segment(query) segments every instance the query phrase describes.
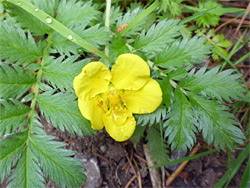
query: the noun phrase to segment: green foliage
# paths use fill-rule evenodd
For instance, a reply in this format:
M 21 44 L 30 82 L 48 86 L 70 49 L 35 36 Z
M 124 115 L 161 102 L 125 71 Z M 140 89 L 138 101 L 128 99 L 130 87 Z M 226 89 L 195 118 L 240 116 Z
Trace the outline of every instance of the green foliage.
M 14 171 L 9 178 L 10 184 L 9 182 L 8 187 L 20 187 L 18 188 L 27 187 L 46 187 L 44 184 L 44 179 L 42 175 L 42 171 L 41 170 L 37 164 L 37 159 L 33 152 L 31 151 L 30 147 L 26 147 L 22 153 L 21 157 L 20 158 L 17 163 L 16 167 Z
M 36 79 L 33 73 L 31 72 L 26 73 L 24 70 L 24 69 L 17 65 L 13 65 L 13 67 L 3 64 L 0 64 L 0 97 L 5 99 L 10 98 L 20 98 L 24 93 L 30 89 L 32 85 L 36 82 Z
M 98 47 L 105 44 L 109 41 L 109 33 L 108 33 L 106 28 L 104 27 L 100 27 L 99 23 L 98 25 L 96 25 L 86 29 L 86 25 L 78 25 L 72 28 L 72 25 L 69 26 L 72 30 L 73 31 L 87 41 L 97 47 Z M 54 33 L 52 37 L 53 48 L 55 48 L 59 53 L 64 54 L 64 53 L 69 56 L 70 54 L 70 52 L 74 54 L 76 54 L 78 53 L 77 49 L 80 47 L 74 43 L 73 42 L 57 33 Z
M 157 124 L 162 120 L 164 120 L 166 117 L 166 109 L 162 104 L 161 106 L 157 108 L 158 109 L 153 112 L 148 114 L 144 114 L 138 115 L 140 114 L 135 115 L 135 117 L 137 120 L 137 125 L 144 126 L 148 124 L 149 126 Z
M 93 7 L 95 6 L 92 6 L 90 1 L 85 2 L 74 0 L 69 1 L 63 0 L 61 1 L 60 2 L 57 10 L 57 14 L 56 19 L 60 22 L 67 26 L 68 25 L 71 23 L 71 24 L 78 25 L 85 24 L 96 18 L 96 16 L 100 13 Z
M 29 63 L 33 62 L 40 58 L 42 55 L 42 51 L 40 43 L 36 44 L 30 32 L 28 32 L 26 37 L 25 32 L 19 26 L 15 26 L 10 24 L 4 23 L 0 23 L 0 60 L 9 59 L 5 62 L 8 63 L 12 63 L 17 61 L 20 64 L 24 62 Z
M 202 94 L 211 98 L 212 99 L 217 99 L 221 102 L 223 102 L 223 98 L 226 102 L 231 102 L 230 98 L 234 99 L 239 100 L 244 97 L 243 93 L 245 90 L 241 85 L 237 79 L 241 76 L 237 74 L 231 74 L 235 71 L 231 69 L 218 73 L 219 69 L 219 67 L 211 69 L 211 70 L 205 73 L 206 69 L 206 67 L 201 68 L 196 74 L 194 69 L 190 72 L 186 78 L 182 79 L 179 85 L 184 88 L 198 94 Z
M 71 157 L 75 153 L 69 150 L 64 149 L 60 148 L 67 144 L 59 142 L 52 141 L 55 137 L 44 135 L 31 135 L 30 141 L 31 147 L 37 158 L 41 167 L 46 178 L 50 177 L 51 181 L 53 179 L 59 188 L 59 184 L 63 187 L 78 187 L 80 183 L 82 185 L 86 185 L 85 181 L 86 177 L 82 172 L 85 170 L 81 167 L 80 168 L 81 163 L 75 159 Z
M 23 132 L 21 133 L 17 133 L 10 135 L 11 139 L 0 139 L 0 167 L 1 171 L 0 178 L 0 182 L 2 182 L 6 176 L 8 176 L 12 168 L 16 164 L 17 160 L 23 151 L 23 148 L 26 142 L 27 136 L 27 132 Z
M 20 7 L 17 6 L 10 3 L 8 3 L 8 11 L 11 16 L 15 18 L 21 27 L 28 29 L 34 36 L 40 36 L 47 33 L 47 34 L 51 32 L 52 31 L 50 27 L 46 25 L 36 18 L 29 13 L 24 10 Z M 30 2 L 38 7 L 39 10 L 43 10 L 44 11 L 51 16 L 54 17 L 55 14 L 56 2 L 55 0 L 29 0 L 29 2 Z
M 0 136 L 2 136 L 4 134 L 8 134 L 15 131 L 18 127 L 22 127 L 28 123 L 25 120 L 25 119 L 30 111 L 31 109 L 27 106 L 18 101 L 13 99 L 11 101 L 7 101 L 2 99 L 0 101 L 0 115 L 1 113 L 0 120 Z
M 140 50 L 144 52 L 158 52 L 162 50 L 166 45 L 167 44 L 173 42 L 175 38 L 176 37 L 180 35 L 180 32 L 181 26 L 178 25 L 179 21 L 175 20 L 163 20 L 157 24 L 153 24 L 147 32 L 144 29 L 142 32 L 139 36 L 135 41 L 135 49 Z
M 207 13 L 202 16 L 198 18 L 197 17 L 196 23 L 197 21 L 198 26 L 208 27 L 211 26 L 209 25 L 214 26 L 218 25 L 220 18 L 220 16 L 223 14 L 218 11 L 215 10 L 218 9 L 222 8 L 222 5 L 218 3 L 217 2 L 216 0 L 212 0 L 204 1 L 200 0 L 199 3 L 199 7 L 195 10 L 195 14 L 197 14 L 206 10 L 208 10 L 212 8 L 215 8 L 214 12 L 210 13 L 212 12 Z
M 161 0 L 160 3 L 158 12 L 163 12 L 164 14 L 167 13 L 169 15 L 173 16 L 177 16 L 181 15 L 181 7 L 180 5 L 183 0 Z
M 38 96 L 37 100 L 41 111 L 45 116 L 47 121 L 51 121 L 53 125 L 57 128 L 59 127 L 62 131 L 65 131 L 65 127 L 67 129 L 69 133 L 73 135 L 76 133 L 81 136 L 83 136 L 82 132 L 83 132 L 88 135 L 91 135 L 94 131 L 91 129 L 90 122 L 83 117 L 80 112 L 77 105 L 76 96 L 73 94 L 68 92 L 64 93 L 59 93 L 53 94 L 53 90 L 52 92 L 46 92 Z
M 173 103 L 170 109 L 170 111 L 167 115 L 167 120 L 164 124 L 165 129 L 166 127 L 165 133 L 165 137 L 168 137 L 168 143 L 171 144 L 171 149 L 173 150 L 177 148 L 180 150 L 186 151 L 187 147 L 191 149 L 196 139 L 195 134 L 196 133 L 198 132 L 196 127 L 194 125 L 194 120 L 195 122 L 194 116 L 195 116 L 192 105 L 188 100 L 181 90 L 177 88 L 174 93 Z
M 156 58 L 154 62 L 156 65 L 164 68 L 168 68 L 172 66 L 176 67 L 180 67 L 184 65 L 192 66 L 192 63 L 201 63 L 203 58 L 204 59 L 208 57 L 207 56 L 210 52 L 210 47 L 206 45 L 204 45 L 205 38 L 200 38 L 194 37 L 190 40 L 188 40 L 188 36 L 181 41 L 176 40 L 175 42 L 169 45 L 161 52 L 156 55 Z
M 66 60 L 64 56 L 62 56 L 54 60 L 51 56 L 46 59 L 46 61 L 44 67 L 43 66 L 43 71 L 45 79 L 46 80 L 55 88 L 57 87 L 62 91 L 66 90 L 71 91 L 73 91 L 73 81 L 74 77 L 78 75 L 81 71 L 82 67 L 84 67 L 89 61 L 89 59 L 87 59 L 80 61 L 75 62 L 75 60 L 79 57 L 75 56 L 69 56 Z
M 204 138 L 209 144 L 213 143 L 214 145 L 218 146 L 223 149 L 228 148 L 232 150 L 238 144 L 244 144 L 243 139 L 245 139 L 242 132 L 236 125 L 240 124 L 234 120 L 234 116 L 228 112 L 229 108 L 223 105 L 219 105 L 217 102 L 208 100 L 207 99 L 194 94 L 189 94 L 188 96 L 194 107 L 195 112 L 197 121 L 196 120 L 195 124 L 201 132 Z
M 67 144 L 53 141 L 54 137 L 47 136 L 39 116 L 43 116 L 55 127 L 68 132 L 73 135 L 77 134 L 81 136 L 94 134 L 89 121 L 85 119 L 79 111 L 72 84 L 74 77 L 80 73 L 82 68 L 91 61 L 102 61 L 99 57 L 105 59 L 107 67 L 111 68 L 115 60 L 120 54 L 127 53 L 139 54 L 150 66 L 152 78 L 158 81 L 162 89 L 163 102 L 155 112 L 142 115 L 134 115 L 138 123 L 132 140 L 137 144 L 145 132 L 152 159 L 158 164 L 162 164 L 168 160 L 168 143 L 171 149 L 179 149 L 186 150 L 194 145 L 197 133 L 201 132 L 208 144 L 213 144 L 220 148 L 233 150 L 236 145 L 243 144 L 245 138 L 232 114 L 223 103 L 240 100 L 237 106 L 248 99 L 242 94 L 246 91 L 239 82 L 239 75 L 230 70 L 219 72 L 219 68 L 214 68 L 206 73 L 206 67 L 199 70 L 193 68 L 194 64 L 201 63 L 209 54 L 212 45 L 214 59 L 218 58 L 217 54 L 227 57 L 226 49 L 232 44 L 221 35 L 215 35 L 213 29 L 207 33 L 206 29 L 198 31 L 198 35 L 191 38 L 180 36 L 184 29 L 183 24 L 197 17 L 197 23 L 206 27 L 210 25 L 216 25 L 220 14 L 228 10 L 222 8 L 214 1 L 200 1 L 199 8 L 184 6 L 196 14 L 180 22 L 174 19 L 166 20 L 167 15 L 176 16 L 180 14 L 182 0 L 156 1 L 147 7 L 140 3 L 130 3 L 130 6 L 119 7 L 120 1 L 113 1 L 110 16 L 110 28 L 104 27 L 105 15 L 103 9 L 106 4 L 100 1 L 56 0 L 2 0 L 6 13 L 0 5 L 1 20 L 0 29 L 0 160 L 0 181 L 8 177 L 8 187 L 45 187 L 44 183 L 48 178 L 56 183 L 58 187 L 78 187 L 85 184 L 86 177 L 79 161 L 73 158 L 76 153 L 62 148 Z M 102 53 L 105 44 L 105 55 Z
M 167 145 L 161 133 L 155 126 L 152 126 L 148 128 L 147 137 L 148 142 L 147 143 L 148 148 L 149 146 L 149 151 L 152 158 L 156 164 L 157 165 L 161 164 L 165 162 L 169 159 L 169 157 L 167 149 Z

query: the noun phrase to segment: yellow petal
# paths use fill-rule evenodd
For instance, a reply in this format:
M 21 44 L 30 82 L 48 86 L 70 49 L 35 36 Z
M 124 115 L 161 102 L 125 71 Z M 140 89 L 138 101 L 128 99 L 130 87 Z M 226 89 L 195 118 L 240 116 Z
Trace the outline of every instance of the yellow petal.
M 115 140 L 119 142 L 121 142 L 129 139 L 133 134 L 135 129 L 136 123 L 136 122 L 132 114 L 128 117 L 127 117 L 125 122 L 122 124 L 117 124 L 115 123 L 119 123 L 114 120 L 114 117 L 112 113 L 111 113 L 107 115 L 102 116 L 105 118 L 103 118 L 105 126 L 106 129 L 110 136 Z
M 103 120 L 103 116 L 104 112 L 100 104 L 101 102 L 99 99 L 98 101 L 98 97 L 93 98 L 95 99 L 89 100 L 84 100 L 79 98 L 78 100 L 78 104 L 80 111 L 85 118 L 91 121 L 91 125 L 92 129 L 97 130 L 99 130 L 103 128 L 104 127 Z
M 161 103 L 162 101 L 162 92 L 160 86 L 157 81 L 154 80 L 150 78 L 148 82 L 144 85 L 144 87 L 139 90 L 135 91 L 125 91 L 124 96 L 127 109 L 133 113 L 142 114 L 146 113 L 150 113 L 156 110 Z
M 73 84 L 76 95 L 80 98 L 85 99 L 83 100 L 89 99 L 101 93 L 105 93 L 108 89 L 109 83 L 111 79 L 111 75 L 110 72 L 103 63 L 99 62 L 92 62 L 83 67 L 82 71 L 79 75 L 75 77 Z
M 111 82 L 115 85 L 116 89 L 135 90 L 137 90 L 143 87 L 143 85 L 147 82 L 150 77 L 150 70 L 148 65 L 142 58 L 137 55 L 131 54 L 121 54 L 117 59 L 115 64 L 112 68 L 111 73 L 112 77 Z

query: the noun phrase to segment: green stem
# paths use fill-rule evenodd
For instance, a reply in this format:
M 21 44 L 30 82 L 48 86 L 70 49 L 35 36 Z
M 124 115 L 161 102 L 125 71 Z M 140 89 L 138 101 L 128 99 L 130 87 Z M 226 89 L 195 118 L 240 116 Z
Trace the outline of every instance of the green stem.
M 109 32 L 110 29 L 110 12 L 111 4 L 111 0 L 106 0 L 106 16 L 105 25 L 107 28 Z M 109 56 L 109 45 L 108 43 L 105 47 L 105 54 L 108 58 Z M 107 58 L 105 61 L 106 66 L 109 67 L 109 61 Z
M 66 38 L 70 40 L 74 43 L 80 46 L 86 50 L 93 53 L 106 60 L 110 60 L 106 55 L 99 50 L 93 45 L 88 42 L 62 24 L 52 17 L 43 11 L 42 10 L 36 11 L 34 10 L 37 10 L 37 7 L 25 0 L 9 0 L 7 1 L 25 10 L 34 16 L 60 34 Z
M 50 55 L 49 54 L 48 50 L 51 46 L 52 44 L 51 40 L 52 36 L 52 34 L 51 32 L 48 36 L 47 42 L 48 42 L 46 47 L 44 48 L 43 55 L 42 59 L 41 66 L 37 74 L 37 76 L 34 92 L 34 97 L 31 103 L 31 112 L 29 116 L 29 128 L 28 126 L 29 132 L 28 134 L 29 136 L 33 125 L 34 116 L 35 112 L 35 107 L 37 100 L 37 99 L 39 92 L 39 83 L 41 82 L 43 73 L 43 65 L 44 67 L 46 57 Z
M 124 28 L 120 34 L 122 36 L 123 36 L 138 23 L 147 16 L 158 7 L 159 3 L 159 1 L 158 0 L 154 0 L 156 1 L 152 4 L 145 10 L 141 13 L 131 22 Z

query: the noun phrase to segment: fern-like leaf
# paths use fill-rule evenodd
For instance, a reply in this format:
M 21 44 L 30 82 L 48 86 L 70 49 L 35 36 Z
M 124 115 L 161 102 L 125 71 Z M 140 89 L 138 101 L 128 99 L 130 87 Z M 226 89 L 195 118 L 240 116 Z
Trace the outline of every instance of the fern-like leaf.
M 195 109 L 195 112 L 197 120 L 195 123 L 199 130 L 201 131 L 204 138 L 209 144 L 213 143 L 214 145 L 218 146 L 222 149 L 227 148 L 233 150 L 237 144 L 244 144 L 243 139 L 245 138 L 242 132 L 236 125 L 240 124 L 234 120 L 234 115 L 226 111 L 230 109 L 228 107 L 221 105 L 214 101 L 207 100 L 206 98 L 190 93 L 189 98 L 194 105 Z
M 196 93 L 201 93 L 208 96 L 213 99 L 215 98 L 223 102 L 222 98 L 223 99 L 228 102 L 231 102 L 230 98 L 236 99 L 239 100 L 244 97 L 243 93 L 245 90 L 239 82 L 238 78 L 241 76 L 238 74 L 231 74 L 235 71 L 232 69 L 227 70 L 218 73 L 219 69 L 219 67 L 214 68 L 209 71 L 205 73 L 206 69 L 206 67 L 201 68 L 198 72 L 194 74 L 195 70 L 195 69 L 192 70 L 187 77 L 180 82 L 179 85 L 184 88 Z
M 30 108 L 27 106 L 16 100 L 7 101 L 2 99 L 1 101 L 0 99 L 0 115 L 1 113 L 0 120 L 0 136 L 2 136 L 4 134 L 8 134 L 15 131 L 18 127 L 21 127 L 25 125 L 25 121 L 24 121 L 30 111 Z
M 51 181 L 55 181 L 55 182 L 59 188 L 60 184 L 63 187 L 79 187 L 79 185 L 86 185 L 85 181 L 86 177 L 83 173 L 84 169 L 80 166 L 81 162 L 71 157 L 75 153 L 69 150 L 60 148 L 67 144 L 54 141 L 55 137 L 44 135 L 31 135 L 30 142 L 31 142 L 32 150 L 36 156 L 45 176 L 45 177 L 49 177 Z
M 9 182 L 8 187 L 28 188 L 37 187 L 46 187 L 44 184 L 44 179 L 42 175 L 42 172 L 37 163 L 38 162 L 34 154 L 31 150 L 29 144 L 24 150 L 20 159 L 19 159 L 14 171 L 11 175 L 8 180 Z
M 21 152 L 22 152 L 27 139 L 27 132 L 23 132 L 21 133 L 17 133 L 10 136 L 13 139 L 0 139 L 0 172 L 1 170 L 0 177 L 0 181 L 1 183 L 10 172 L 13 165 L 14 166 L 16 164 L 17 160 L 21 154 Z
M 137 120 L 137 126 L 140 125 L 140 126 L 144 126 L 148 124 L 150 126 L 156 124 L 157 124 L 161 121 L 166 118 L 166 108 L 162 105 L 158 107 L 154 112 L 147 114 L 140 114 L 140 115 L 138 114 L 134 115 Z
M 76 25 L 82 24 L 86 24 L 92 20 L 96 18 L 96 16 L 100 13 L 91 5 L 91 1 L 87 2 L 89 1 L 83 2 L 84 1 L 70 0 L 71 1 L 61 0 L 57 10 L 57 14 L 58 13 L 56 17 L 57 20 L 65 25 L 68 25 L 69 23 L 73 23 Z
M 29 63 L 36 61 L 42 56 L 42 52 L 41 45 L 37 45 L 34 40 L 30 32 L 27 32 L 27 38 L 25 32 L 18 26 L 12 26 L 14 25 L 6 23 L 1 23 L 0 26 L 0 60 L 7 59 L 6 63 L 12 63 L 17 61 L 20 64 L 24 62 Z
M 201 63 L 202 59 L 206 59 L 208 54 L 210 53 L 210 46 L 206 45 L 204 45 L 205 39 L 206 38 L 200 38 L 194 37 L 190 40 L 188 40 L 188 36 L 181 41 L 176 41 L 172 44 L 167 46 L 163 51 L 157 54 L 154 63 L 159 66 L 164 68 L 168 68 L 172 66 L 176 67 L 180 67 L 184 65 L 191 65 L 192 67 L 192 63 Z
M 180 35 L 179 31 L 181 27 L 182 26 L 178 25 L 179 21 L 177 20 L 164 20 L 156 24 L 152 25 L 148 31 L 147 32 L 143 31 L 140 35 L 135 41 L 135 49 L 141 50 L 145 52 L 158 52 L 163 48 L 169 43 L 174 41 L 174 38 Z
M 13 65 L 13 67 L 3 64 L 0 64 L 0 97 L 5 99 L 10 98 L 20 98 L 24 93 L 30 89 L 32 85 L 36 82 L 36 79 L 33 73 L 31 72 L 25 73 L 24 69 L 17 65 Z
M 187 147 L 191 149 L 194 144 L 194 142 L 196 139 L 195 133 L 198 131 L 194 125 L 195 118 L 194 117 L 195 115 L 193 111 L 191 103 L 190 103 L 186 97 L 182 92 L 180 89 L 176 88 L 175 92 L 174 93 L 173 104 L 170 111 L 167 116 L 167 120 L 164 124 L 165 129 L 166 127 L 165 133 L 165 137 L 168 137 L 168 143 L 171 144 L 171 149 L 173 150 L 177 148 L 177 149 L 185 151 L 187 150 Z
M 65 127 L 69 132 L 69 133 L 73 135 L 76 133 L 81 136 L 83 135 L 82 130 L 86 135 L 90 135 L 95 132 L 91 129 L 90 122 L 83 117 L 78 108 L 76 97 L 74 94 L 68 92 L 64 93 L 60 93 L 54 94 L 51 92 L 45 92 L 37 97 L 38 104 L 41 111 L 45 116 L 46 120 L 52 122 L 53 126 L 58 127 L 63 131 L 65 131 Z
M 44 77 L 49 83 L 55 87 L 58 87 L 62 92 L 65 88 L 68 91 L 73 91 L 73 81 L 74 77 L 78 75 L 83 67 L 89 62 L 89 59 L 83 59 L 85 60 L 75 62 L 75 60 L 79 57 L 77 56 L 71 56 L 64 60 L 64 56 L 62 56 L 56 59 L 53 59 L 53 57 L 48 57 L 43 68 Z
M 148 128 L 147 139 L 148 140 L 147 144 L 149 148 L 149 152 L 150 152 L 152 158 L 157 165 L 163 164 L 165 162 L 169 159 L 168 151 L 167 149 L 167 145 L 160 132 L 155 126 L 152 126 Z

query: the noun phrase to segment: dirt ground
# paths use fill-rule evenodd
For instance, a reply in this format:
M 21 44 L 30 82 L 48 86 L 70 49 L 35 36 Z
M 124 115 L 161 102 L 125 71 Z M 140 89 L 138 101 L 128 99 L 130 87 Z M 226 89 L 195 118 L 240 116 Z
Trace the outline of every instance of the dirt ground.
M 152 187 L 149 171 L 147 168 L 147 163 L 143 149 L 143 142 L 140 142 L 135 149 L 132 142 L 128 141 L 121 143 L 116 142 L 104 131 L 99 133 L 95 136 L 87 136 L 83 138 L 77 136 L 73 136 L 68 133 L 64 133 L 54 128 L 49 124 L 44 121 L 43 124 L 45 125 L 47 133 L 57 137 L 59 141 L 65 142 L 68 144 L 66 148 L 75 151 L 80 155 L 84 155 L 90 158 L 96 156 L 98 160 L 102 178 L 102 183 L 100 187 L 106 188 L 125 187 L 131 180 L 134 176 L 136 172 L 141 171 L 139 179 L 136 177 L 129 187 L 144 187 L 142 188 Z M 182 172 L 169 187 L 214 187 L 220 178 L 226 172 L 228 161 L 226 152 L 221 151 L 193 160 L 191 160 Z M 239 187 L 241 180 L 247 161 L 244 161 L 236 175 L 230 183 L 228 187 Z M 211 148 L 206 145 L 201 139 L 201 148 L 198 153 L 206 151 Z M 174 171 L 165 170 L 165 180 Z M 235 159 L 239 151 L 234 152 L 231 158 Z M 54 185 L 49 182 L 47 187 L 54 187 Z

